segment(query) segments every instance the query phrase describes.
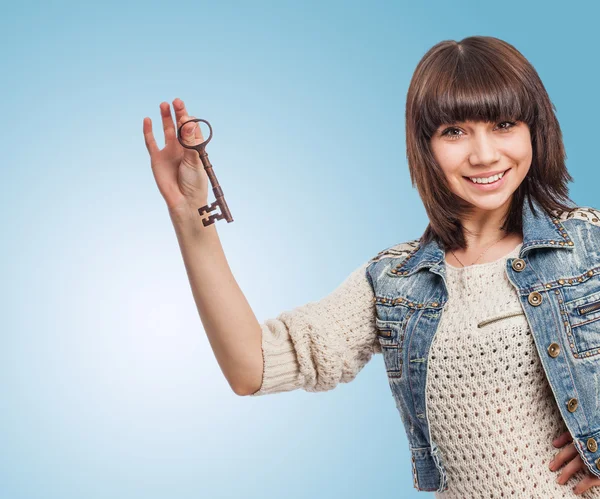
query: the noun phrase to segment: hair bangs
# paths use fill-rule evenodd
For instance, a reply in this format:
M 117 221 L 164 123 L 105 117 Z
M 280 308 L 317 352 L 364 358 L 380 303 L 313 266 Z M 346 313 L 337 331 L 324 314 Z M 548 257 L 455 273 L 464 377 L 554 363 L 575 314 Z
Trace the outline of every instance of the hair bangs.
M 458 52 L 451 71 L 443 72 L 435 78 L 436 84 L 425 88 L 425 92 L 420 110 L 422 114 L 420 122 L 423 127 L 424 134 L 429 137 L 442 125 L 450 125 L 470 121 L 475 122 L 480 121 L 493 123 L 505 120 L 526 122 L 531 126 L 534 122 L 536 100 L 529 95 L 520 75 L 516 74 L 514 68 L 501 60 L 489 61 L 475 53 L 466 56 L 464 52 Z

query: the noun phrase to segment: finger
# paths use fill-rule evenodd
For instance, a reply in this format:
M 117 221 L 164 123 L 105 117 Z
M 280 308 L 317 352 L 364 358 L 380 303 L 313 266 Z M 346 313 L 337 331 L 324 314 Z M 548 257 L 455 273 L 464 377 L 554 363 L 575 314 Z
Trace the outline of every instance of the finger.
M 573 440 L 571 435 L 569 431 L 566 431 L 553 440 L 552 443 L 556 448 L 561 447 L 565 445 Z
M 594 476 L 588 473 L 573 489 L 575 494 L 581 494 L 583 493 L 593 486 L 600 486 L 600 478 Z
M 177 122 L 178 127 L 181 126 L 181 123 L 186 120 L 181 119 L 187 116 L 187 111 L 184 103 L 181 99 L 177 98 L 173 100 L 173 107 L 175 111 L 176 122 Z
M 198 123 L 191 120 L 197 119 L 193 116 L 182 115 L 178 124 L 178 130 L 185 122 L 185 124 L 181 130 L 181 138 L 185 144 L 192 145 L 196 143 L 196 132 L 198 128 Z
M 175 111 L 177 125 L 177 129 L 185 122 L 191 119 L 195 119 L 195 117 L 188 116 L 186 108 L 184 102 L 179 98 L 173 99 L 173 107 Z M 196 125 L 194 138 L 196 139 L 194 143 L 198 144 L 204 141 L 204 138 L 200 127 L 197 123 Z
M 569 461 L 565 466 L 559 475 L 557 479 L 557 483 L 562 484 L 566 483 L 572 476 L 580 470 L 586 467 L 578 453 L 575 458 Z
M 203 142 L 204 140 L 201 128 L 199 125 L 199 122 L 189 122 L 192 120 L 197 119 L 193 116 L 183 115 L 180 120 L 179 127 L 184 123 L 186 123 L 184 127 L 181 130 L 181 137 L 185 144 L 192 145 L 197 145 Z
M 186 123 L 181 132 L 181 138 L 183 143 L 187 145 L 195 145 L 198 143 L 197 139 L 199 126 L 198 126 L 197 122 L 190 121 L 195 119 L 195 117 L 184 115 L 181 119 L 181 123 Z M 194 149 L 187 148 L 184 148 L 184 153 L 182 161 L 186 165 L 196 169 L 203 166 L 198 151 Z
M 145 117 L 143 121 L 143 131 L 145 142 L 146 147 L 151 157 L 155 154 L 159 152 L 159 149 L 157 145 L 153 134 L 152 127 L 152 122 L 149 117 Z
M 566 446 L 557 453 L 553 459 L 550 464 L 550 469 L 554 471 L 558 469 L 565 463 L 569 461 L 578 455 L 577 451 L 572 443 L 571 445 Z
M 169 103 L 165 102 L 160 103 L 161 118 L 162 120 L 165 139 L 165 145 L 169 144 L 176 139 L 176 132 L 174 122 L 172 117 L 170 108 Z

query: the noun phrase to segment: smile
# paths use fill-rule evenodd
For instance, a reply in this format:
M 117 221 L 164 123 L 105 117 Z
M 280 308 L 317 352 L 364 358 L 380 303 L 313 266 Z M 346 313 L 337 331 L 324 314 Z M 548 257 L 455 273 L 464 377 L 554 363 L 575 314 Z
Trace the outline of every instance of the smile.
M 496 189 L 502 186 L 505 182 L 505 178 L 508 174 L 512 168 L 510 168 L 501 173 L 488 178 L 472 180 L 470 177 L 463 177 L 470 184 L 475 188 L 486 191 Z

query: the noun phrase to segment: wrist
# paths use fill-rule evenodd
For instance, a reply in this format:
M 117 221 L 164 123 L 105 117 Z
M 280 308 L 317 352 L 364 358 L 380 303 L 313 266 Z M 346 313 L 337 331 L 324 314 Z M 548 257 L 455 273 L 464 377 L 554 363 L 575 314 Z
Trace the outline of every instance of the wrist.
M 191 224 L 196 224 L 201 221 L 202 218 L 198 211 L 199 208 L 209 203 L 205 202 L 204 204 L 200 203 L 189 204 L 187 203 L 168 208 L 169 215 L 173 223 L 186 225 Z

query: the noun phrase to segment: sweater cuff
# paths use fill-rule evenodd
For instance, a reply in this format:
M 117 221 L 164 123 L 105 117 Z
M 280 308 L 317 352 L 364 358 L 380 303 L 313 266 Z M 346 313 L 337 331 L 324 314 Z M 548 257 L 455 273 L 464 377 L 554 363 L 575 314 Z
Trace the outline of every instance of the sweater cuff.
M 303 386 L 302 379 L 294 346 L 284 323 L 276 319 L 269 319 L 261 324 L 262 336 L 261 345 L 263 356 L 263 377 L 260 389 L 249 396 L 256 396 L 294 390 Z

